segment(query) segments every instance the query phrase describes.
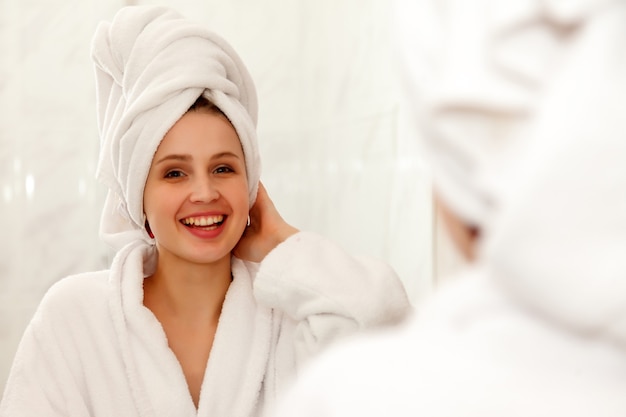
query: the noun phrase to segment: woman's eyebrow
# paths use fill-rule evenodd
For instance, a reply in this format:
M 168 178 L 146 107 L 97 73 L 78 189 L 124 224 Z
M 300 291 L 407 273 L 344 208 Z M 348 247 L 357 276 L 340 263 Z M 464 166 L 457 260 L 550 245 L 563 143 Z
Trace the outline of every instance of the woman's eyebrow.
M 155 164 L 157 164 L 161 163 L 165 161 L 172 160 L 187 162 L 191 160 L 192 159 L 191 155 L 181 154 L 171 154 L 163 157 L 156 161 Z
M 188 162 L 193 159 L 191 155 L 187 154 L 171 154 L 163 157 L 159 159 L 155 162 L 155 165 L 159 164 L 163 162 L 172 160 L 177 161 Z M 228 151 L 224 151 L 216 154 L 211 157 L 212 160 L 221 158 L 225 157 L 229 157 L 239 159 L 241 159 L 240 156 L 233 152 Z
M 239 159 L 240 159 L 240 156 L 234 153 L 229 151 L 224 151 L 226 152 L 221 152 L 212 156 L 211 159 L 218 159 L 224 157 L 233 157 Z

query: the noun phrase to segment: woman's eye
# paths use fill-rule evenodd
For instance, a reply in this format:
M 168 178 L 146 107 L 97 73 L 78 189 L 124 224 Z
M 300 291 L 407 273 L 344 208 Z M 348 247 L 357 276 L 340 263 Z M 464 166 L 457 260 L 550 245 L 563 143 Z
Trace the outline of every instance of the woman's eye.
M 234 172 L 234 170 L 228 166 L 219 166 L 213 171 L 217 174 L 230 173 Z
M 183 173 L 182 171 L 175 170 L 171 170 L 173 171 L 169 171 L 165 174 L 165 178 L 179 178 L 185 175 Z

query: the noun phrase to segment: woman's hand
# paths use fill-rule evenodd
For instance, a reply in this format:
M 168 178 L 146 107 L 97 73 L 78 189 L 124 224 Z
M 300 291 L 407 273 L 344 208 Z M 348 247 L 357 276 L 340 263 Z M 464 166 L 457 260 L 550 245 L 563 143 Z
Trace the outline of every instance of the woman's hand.
M 261 182 L 259 184 L 257 199 L 250 211 L 250 226 L 247 227 L 239 242 L 233 250 L 233 254 L 241 259 L 256 262 L 261 262 L 269 252 L 289 237 L 298 232 L 298 230 L 285 222 L 278 212 Z

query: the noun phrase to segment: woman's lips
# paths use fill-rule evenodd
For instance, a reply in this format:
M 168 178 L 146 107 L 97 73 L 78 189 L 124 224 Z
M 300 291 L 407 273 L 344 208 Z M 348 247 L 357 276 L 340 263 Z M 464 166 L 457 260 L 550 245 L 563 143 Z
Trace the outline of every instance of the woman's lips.
M 226 215 L 205 215 L 201 216 L 192 216 L 179 220 L 185 226 L 187 230 L 195 236 L 204 239 L 210 239 L 219 236 L 224 229 L 224 227 L 227 217 Z
M 215 225 L 219 225 L 224 222 L 225 215 L 209 215 L 207 216 L 193 216 L 187 217 L 181 220 L 184 225 L 192 227 L 211 227 Z

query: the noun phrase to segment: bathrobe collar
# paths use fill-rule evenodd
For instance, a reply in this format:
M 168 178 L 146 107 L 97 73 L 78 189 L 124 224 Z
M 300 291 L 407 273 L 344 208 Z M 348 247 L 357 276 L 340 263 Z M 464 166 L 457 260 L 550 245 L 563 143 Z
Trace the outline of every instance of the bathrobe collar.
M 154 258 L 154 248 L 141 240 L 125 246 L 113 260 L 110 277 L 112 292 L 110 307 L 115 326 L 116 334 L 139 416 L 146 417 L 169 416 L 249 416 L 257 406 L 258 398 L 267 365 L 270 349 L 272 320 L 270 310 L 257 305 L 252 292 L 252 281 L 257 265 L 234 258 L 232 263 L 233 281 L 227 292 L 201 390 L 198 411 L 194 406 L 180 365 L 168 344 L 163 328 L 151 311 L 143 305 L 143 283 L 146 268 L 150 267 L 149 260 Z

